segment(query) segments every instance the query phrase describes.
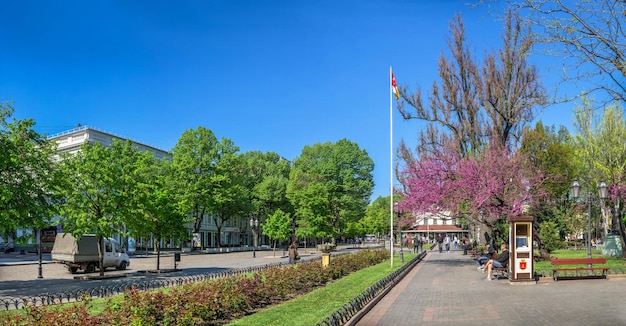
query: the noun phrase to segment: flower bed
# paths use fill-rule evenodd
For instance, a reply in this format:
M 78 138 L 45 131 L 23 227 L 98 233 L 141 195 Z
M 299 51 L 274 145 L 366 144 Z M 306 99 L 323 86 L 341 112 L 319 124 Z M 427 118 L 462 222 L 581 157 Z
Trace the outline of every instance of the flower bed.
M 273 304 L 277 304 L 313 290 L 327 283 L 345 276 L 355 271 L 380 263 L 389 257 L 386 250 L 362 251 L 354 254 L 339 256 L 333 259 L 328 268 L 323 268 L 318 261 L 302 263 L 285 267 L 276 267 L 254 273 L 250 276 L 235 276 L 178 287 L 168 291 L 141 292 L 135 289 L 126 291 L 121 302 L 110 298 L 104 312 L 97 314 L 91 314 L 88 308 L 90 304 L 89 300 L 71 306 L 59 308 L 27 306 L 25 315 L 4 316 L 0 318 L 0 324 L 5 325 L 186 325 L 219 325 L 254 312 L 259 309 Z

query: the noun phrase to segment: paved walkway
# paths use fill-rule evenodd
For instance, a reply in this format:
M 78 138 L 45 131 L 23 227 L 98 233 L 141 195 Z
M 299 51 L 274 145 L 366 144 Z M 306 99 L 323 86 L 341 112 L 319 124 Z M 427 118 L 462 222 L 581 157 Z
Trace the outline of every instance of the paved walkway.
M 361 326 L 378 325 L 404 326 L 409 325 L 596 325 L 626 325 L 626 278 L 579 280 L 567 280 L 529 285 L 513 285 L 507 280 L 485 281 L 486 275 L 476 270 L 477 265 L 469 256 L 465 256 L 459 251 L 441 254 L 436 251 L 429 251 L 426 257 L 366 315 L 356 324 Z

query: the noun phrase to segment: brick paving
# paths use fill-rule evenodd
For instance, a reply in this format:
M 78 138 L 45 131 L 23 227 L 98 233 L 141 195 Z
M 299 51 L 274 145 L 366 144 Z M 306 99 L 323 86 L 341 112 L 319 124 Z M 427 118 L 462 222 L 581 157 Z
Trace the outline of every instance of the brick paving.
M 626 297 L 626 278 L 619 278 L 580 280 L 567 280 L 526 285 L 511 284 L 507 279 L 486 281 L 486 274 L 476 271 L 477 264 L 468 256 L 464 256 L 459 250 L 441 254 L 436 251 L 429 251 L 426 257 L 397 285 L 368 312 L 357 324 L 361 326 L 380 325 L 404 326 L 409 325 L 608 325 L 626 325 L 626 310 L 624 306 Z

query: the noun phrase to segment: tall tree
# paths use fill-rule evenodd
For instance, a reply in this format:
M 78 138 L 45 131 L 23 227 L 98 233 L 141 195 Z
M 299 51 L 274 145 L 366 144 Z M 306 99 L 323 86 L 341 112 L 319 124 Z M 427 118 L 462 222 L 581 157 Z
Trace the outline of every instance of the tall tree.
M 574 150 L 571 144 L 571 137 L 566 129 L 562 126 L 557 132 L 554 126 L 545 128 L 542 123 L 538 122 L 534 129 L 528 128 L 524 130 L 520 152 L 528 155 L 531 170 L 541 171 L 544 179 L 540 186 L 546 195 L 545 197 L 535 198 L 529 207 L 528 213 L 536 218 L 534 225 L 535 230 L 534 234 L 540 253 L 544 260 L 550 259 L 549 253 L 541 238 L 539 230 L 544 222 L 553 222 L 558 228 L 559 233 L 562 238 L 567 234 L 577 234 L 578 229 L 572 229 L 580 225 L 570 205 L 566 203 L 571 182 L 574 178 L 576 167 L 574 160 Z
M 238 217 L 248 216 L 254 210 L 254 206 L 251 201 L 251 191 L 246 187 L 245 162 L 242 156 L 238 154 L 239 148 L 230 140 L 223 137 L 218 147 L 218 159 L 215 166 L 215 174 L 210 180 L 210 188 L 209 195 L 211 196 L 213 204 L 210 209 L 212 218 L 217 229 L 217 234 L 220 235 L 222 229 L 228 223 Z M 218 242 L 218 247 L 222 245 L 221 237 Z
M 123 142 L 114 140 L 110 146 L 106 147 L 100 142 L 91 143 L 86 142 L 76 154 L 70 154 L 63 159 L 61 165 L 64 181 L 56 190 L 65 199 L 60 208 L 62 217 L 60 221 L 66 230 L 78 239 L 84 234 L 94 233 L 99 243 L 103 243 L 103 239 L 118 233 L 124 233 L 122 227 L 126 223 L 125 219 L 135 213 L 137 202 L 134 196 L 138 178 L 137 173 L 137 162 L 141 161 L 143 156 L 152 154 L 147 153 L 143 154 L 128 141 Z M 99 263 L 103 267 L 103 256 L 102 247 L 98 245 Z M 104 269 L 100 267 L 100 275 L 104 275 Z
M 220 146 L 219 142 L 211 130 L 205 128 L 200 126 L 196 129 L 191 129 L 184 131 L 172 151 L 173 155 L 173 167 L 174 179 L 178 187 L 182 193 L 183 200 L 190 205 L 190 211 L 193 221 L 192 233 L 198 233 L 205 214 L 216 204 L 211 194 L 218 161 L 220 157 Z
M 583 105 L 575 110 L 575 127 L 578 133 L 573 140 L 573 145 L 575 152 L 575 158 L 579 168 L 577 176 L 582 184 L 586 186 L 582 190 L 592 192 L 594 198 L 597 188 L 597 184 L 601 181 L 605 181 L 610 187 L 610 196 L 608 204 L 618 212 L 618 216 L 622 216 L 625 209 L 626 193 L 624 184 L 626 183 L 626 122 L 623 108 L 617 103 L 605 108 L 601 117 L 597 117 L 593 104 L 583 97 Z M 624 257 L 626 257 L 626 237 L 620 225 L 619 229 L 621 234 Z M 601 210 L 606 221 L 610 218 L 605 210 Z M 599 214 L 592 214 L 593 217 Z
M 527 62 L 527 58 L 532 48 L 532 40 L 527 31 L 522 28 L 518 18 L 513 12 L 509 12 L 506 19 L 505 32 L 502 38 L 503 46 L 498 53 L 487 55 L 481 67 L 473 58 L 466 41 L 464 25 L 460 16 L 456 16 L 450 26 L 452 37 L 448 42 L 452 59 L 441 56 L 438 64 L 441 84 L 433 83 L 428 106 L 423 103 L 420 88 L 412 95 L 402 88 L 403 101 L 398 101 L 398 108 L 404 118 L 428 121 L 427 128 L 420 135 L 417 152 L 433 150 L 452 142 L 461 156 L 465 156 L 474 151 L 479 151 L 486 143 L 495 142 L 509 146 L 518 142 L 521 138 L 522 127 L 534 119 L 534 109 L 545 102 L 545 95 L 539 82 L 536 68 Z M 405 161 L 410 161 L 410 151 L 402 150 Z
M 188 236 L 185 226 L 187 222 L 188 210 L 184 202 L 179 199 L 171 177 L 171 162 L 158 159 L 143 154 L 142 160 L 138 162 L 138 185 L 134 193 L 137 200 L 138 206 L 135 212 L 131 217 L 126 219 L 127 225 L 131 230 L 131 234 L 139 236 L 149 234 L 153 236 L 157 253 L 157 261 L 156 270 L 160 270 L 161 239 L 183 240 Z
M 9 234 L 15 238 L 17 227 L 39 229 L 51 225 L 51 218 L 54 216 L 56 197 L 53 191 L 58 176 L 54 160 L 55 144 L 33 130 L 35 124 L 32 119 L 18 120 L 13 118 L 14 109 L 10 103 L 0 103 L 0 234 Z
M 286 195 L 287 184 L 289 180 L 290 162 L 273 152 L 263 153 L 259 151 L 252 151 L 241 154 L 245 166 L 244 179 L 245 187 L 250 190 L 250 200 L 254 206 L 251 212 L 252 215 L 262 221 L 273 214 L 277 209 L 281 209 L 284 213 L 291 213 L 292 209 Z
M 356 221 L 363 216 L 373 189 L 373 178 L 372 174 L 374 163 L 365 150 L 360 149 L 358 145 L 346 139 L 342 139 L 335 143 L 319 143 L 312 146 L 306 146 L 299 157 L 294 160 L 291 172 L 287 195 L 294 206 L 298 219 L 305 220 L 301 224 L 305 225 L 316 237 L 331 238 L 334 244 L 335 237 L 341 234 L 348 221 Z
M 546 96 L 544 90 L 539 81 L 539 75 L 535 66 L 528 63 L 527 59 L 533 46 L 533 41 L 528 30 L 524 30 L 517 14 L 512 11 L 506 11 L 505 32 L 502 38 L 502 45 L 497 54 L 488 54 L 482 68 L 482 84 L 481 101 L 488 115 L 486 135 L 490 139 L 511 148 L 515 147 L 521 140 L 523 128 L 534 119 L 536 109 L 546 103 Z
M 562 72 L 562 78 L 564 82 L 580 85 L 580 81 L 586 81 L 590 87 L 587 92 L 601 91 L 608 95 L 607 102 L 602 101 L 602 106 L 613 100 L 626 101 L 626 31 L 623 27 L 626 2 L 622 1 L 608 0 L 587 1 L 583 0 L 570 1 L 554 0 L 509 0 L 508 2 L 521 9 L 526 13 L 525 19 L 533 28 L 538 41 L 544 45 L 542 49 L 546 54 L 560 58 L 562 63 L 557 69 Z

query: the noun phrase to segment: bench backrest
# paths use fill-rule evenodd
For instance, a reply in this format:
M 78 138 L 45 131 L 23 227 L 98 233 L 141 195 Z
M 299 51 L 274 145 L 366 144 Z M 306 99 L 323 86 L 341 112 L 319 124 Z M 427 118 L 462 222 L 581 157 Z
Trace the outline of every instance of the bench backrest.
M 607 263 L 605 258 L 566 258 L 564 259 L 551 259 L 552 266 L 553 265 L 565 265 L 586 264 L 603 264 Z

